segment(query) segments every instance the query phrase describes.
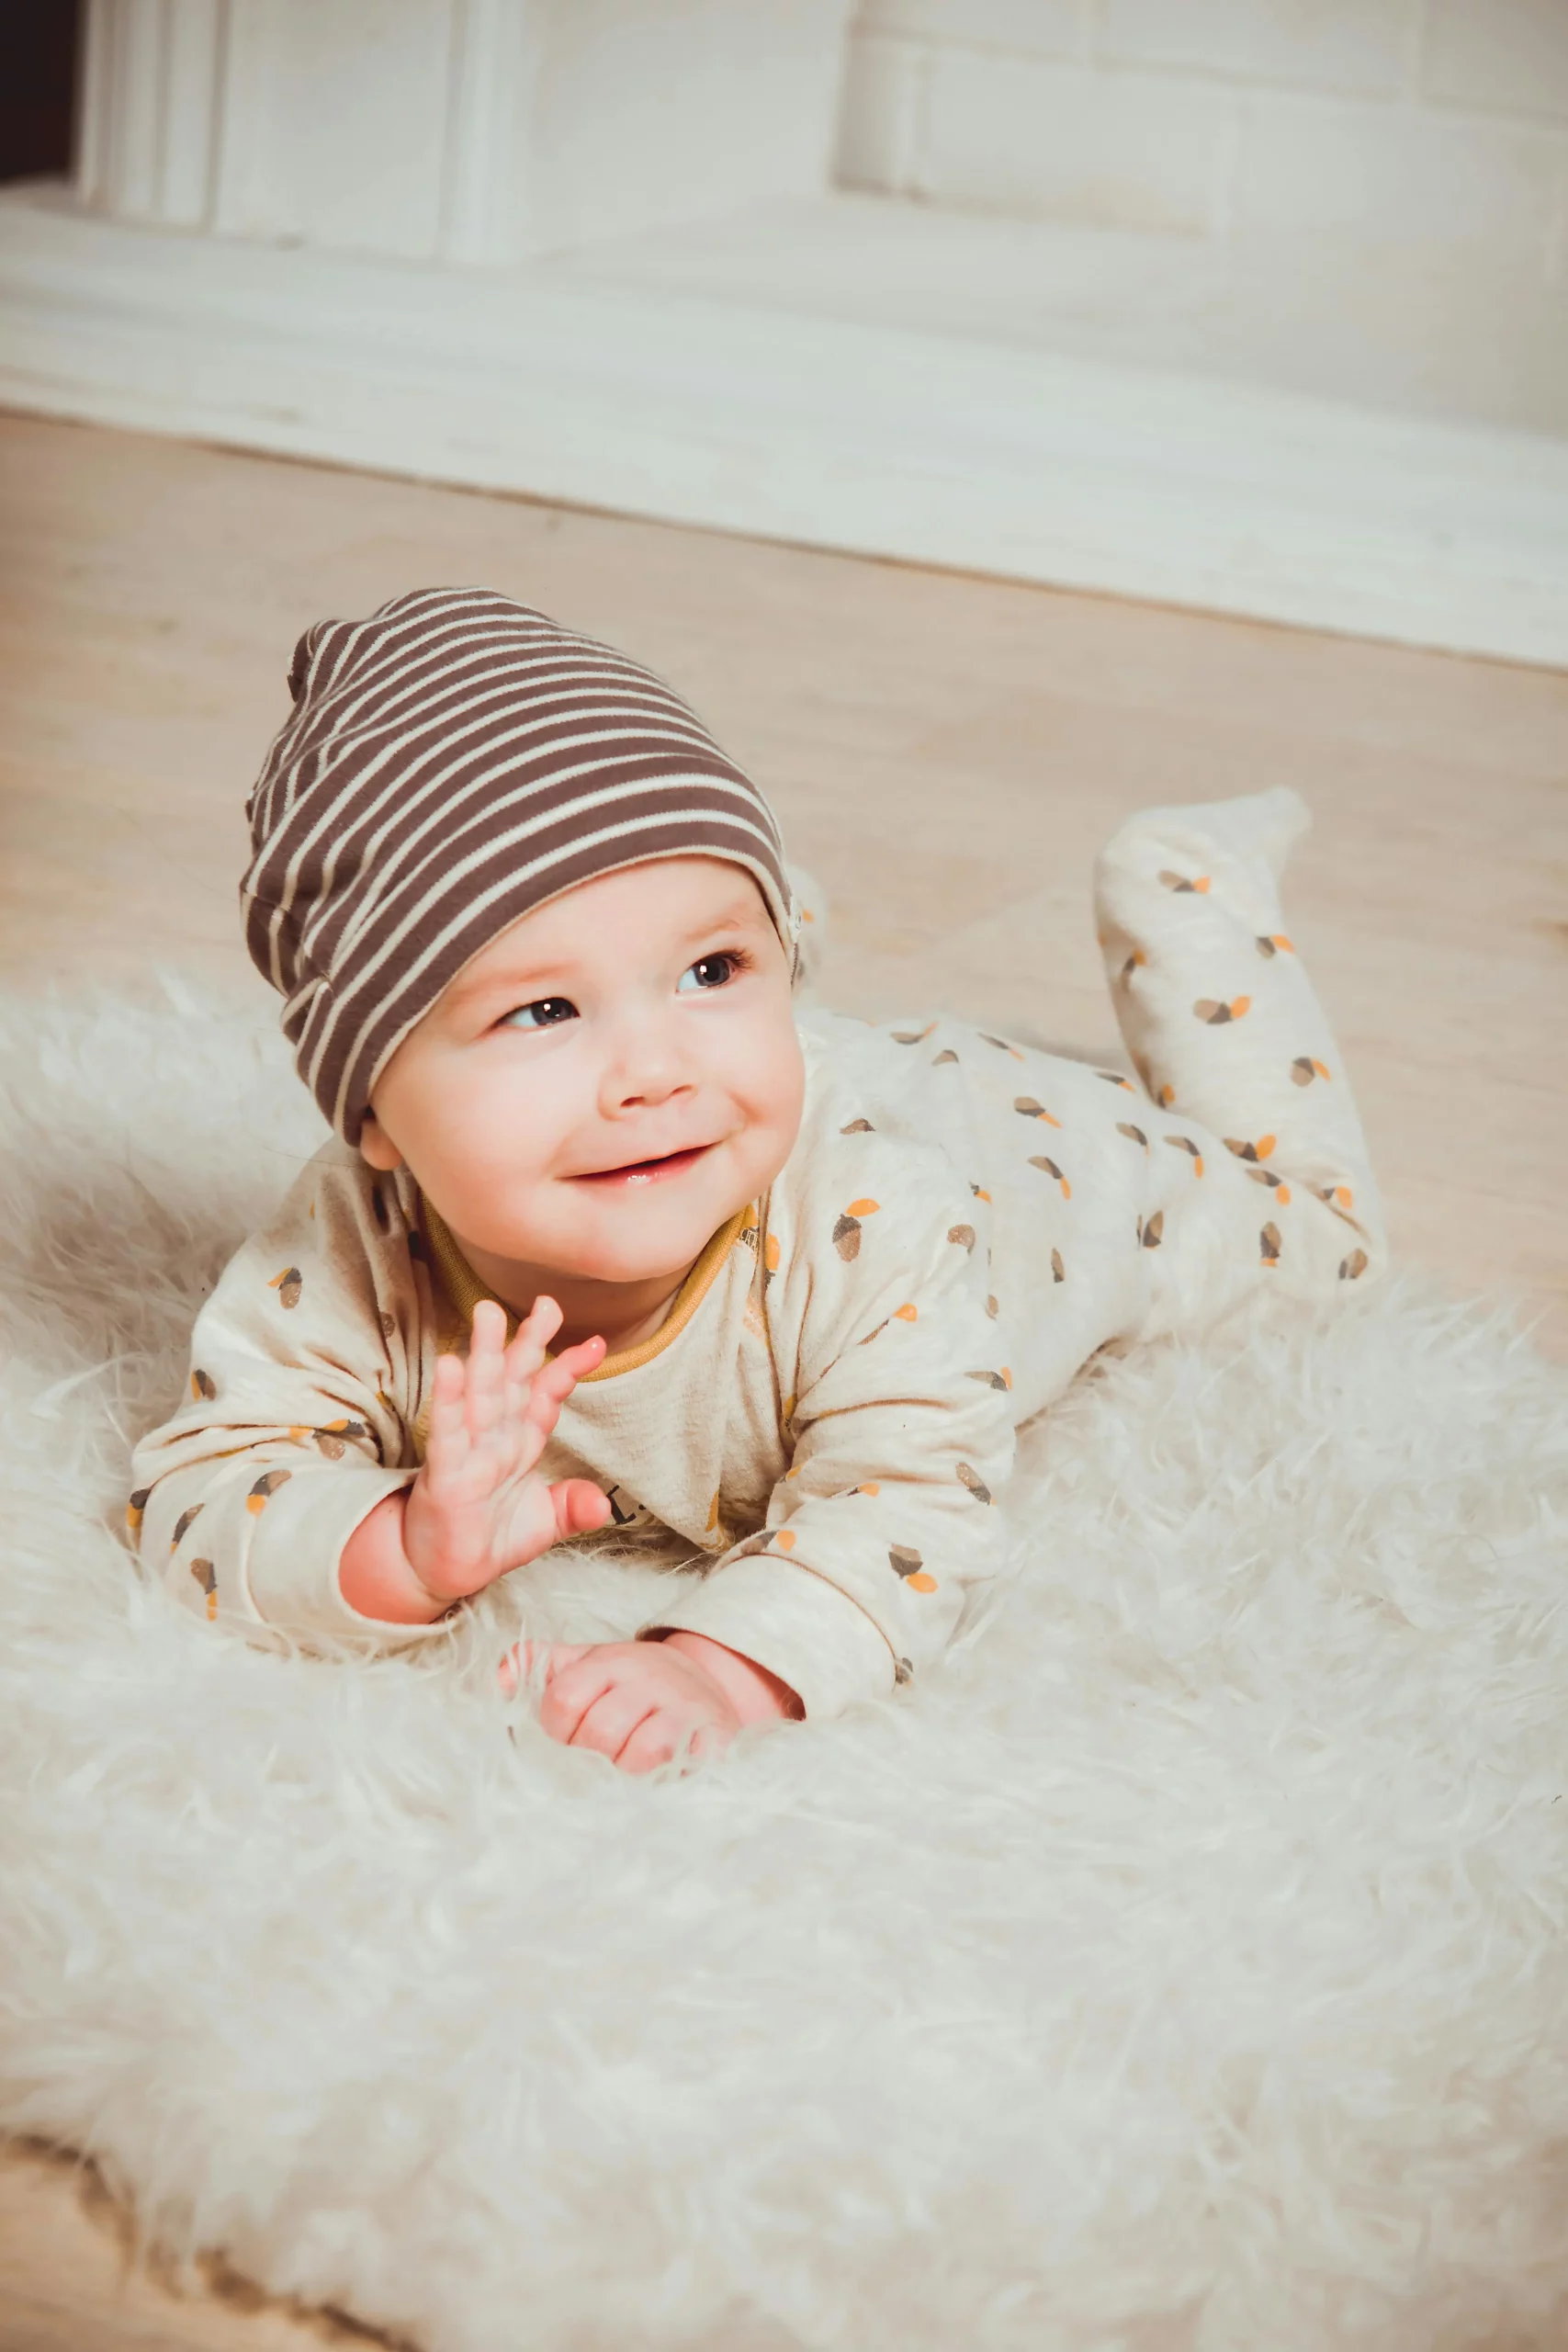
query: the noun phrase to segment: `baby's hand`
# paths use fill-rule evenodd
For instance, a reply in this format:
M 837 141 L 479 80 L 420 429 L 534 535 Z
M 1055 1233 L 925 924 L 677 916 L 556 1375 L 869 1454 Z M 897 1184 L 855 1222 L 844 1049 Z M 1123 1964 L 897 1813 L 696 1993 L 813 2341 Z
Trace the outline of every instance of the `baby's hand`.
M 595 1748 L 626 1770 L 644 1773 L 682 1753 L 692 1760 L 718 1752 L 748 1724 L 802 1713 L 799 1701 L 786 1684 L 754 1662 L 701 1635 L 676 1631 L 660 1641 L 550 1646 L 545 1650 L 546 1683 L 539 1716 L 542 1727 L 560 1743 Z M 502 1683 L 509 1691 L 532 1661 L 533 1649 L 523 1644 L 502 1663 Z
M 424 1592 L 442 1608 L 477 1593 L 507 1572 L 532 1560 L 554 1544 L 604 1525 L 611 1514 L 607 1497 L 587 1479 L 548 1485 L 535 1468 L 576 1381 L 604 1360 L 604 1341 L 592 1338 L 547 1362 L 546 1351 L 563 1318 L 555 1301 L 540 1296 L 507 1347 L 504 1313 L 494 1301 L 475 1305 L 468 1363 L 452 1354 L 439 1356 L 434 1371 L 425 1463 L 408 1493 L 402 1525 L 402 1548 L 411 1570 Z
M 434 1369 L 426 1461 L 411 1487 L 388 1496 L 354 1529 L 338 1566 L 340 1588 L 348 1604 L 365 1617 L 403 1623 L 428 1623 L 559 1540 L 601 1527 L 611 1515 L 607 1497 L 589 1480 L 576 1479 L 547 1485 L 535 1466 L 578 1378 L 604 1359 L 604 1341 L 595 1337 L 546 1363 L 546 1350 L 562 1318 L 555 1301 L 540 1297 L 507 1348 L 504 1313 L 494 1301 L 475 1305 L 468 1362 L 442 1354 Z

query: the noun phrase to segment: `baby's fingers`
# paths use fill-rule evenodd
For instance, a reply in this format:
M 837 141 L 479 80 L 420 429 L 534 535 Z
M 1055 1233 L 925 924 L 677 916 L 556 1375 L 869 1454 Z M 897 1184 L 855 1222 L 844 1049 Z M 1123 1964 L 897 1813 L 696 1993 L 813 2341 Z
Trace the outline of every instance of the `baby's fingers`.
M 593 1532 L 606 1524 L 613 1514 L 608 1496 L 590 1480 L 578 1478 L 557 1482 L 548 1488 L 557 1521 L 558 1540 L 567 1540 L 574 1535 Z
M 498 1668 L 498 1680 L 502 1695 L 509 1698 L 514 1694 L 522 1680 L 532 1674 L 536 1658 L 543 1661 L 546 1684 L 555 1673 L 586 1655 L 590 1645 L 536 1644 L 526 1640 L 518 1643 L 504 1656 Z
M 546 1442 L 557 1426 L 562 1406 L 583 1372 L 593 1370 L 604 1358 L 606 1344 L 596 1337 L 571 1349 L 541 1368 L 528 1383 L 509 1384 L 507 1394 L 508 1412 L 513 1417 L 516 1438 L 513 1466 L 519 1470 L 530 1470 L 543 1453 Z
M 464 1378 L 463 1421 L 471 1448 L 482 1442 L 503 1417 L 505 1314 L 495 1301 L 481 1300 L 474 1306 L 468 1356 L 461 1367 Z
M 468 1455 L 469 1444 L 466 1408 L 468 1384 L 464 1364 L 460 1359 L 450 1353 L 438 1356 L 433 1375 L 425 1468 L 431 1482 L 437 1482 L 459 1470 Z
M 621 1770 L 637 1775 L 651 1771 L 679 1758 L 683 1770 L 723 1749 L 734 1735 L 728 1727 L 705 1720 L 695 1719 L 672 1709 L 662 1709 L 646 1718 L 631 1734 L 614 1760 Z
M 597 1335 L 565 1350 L 542 1366 L 530 1384 L 529 1405 L 530 1418 L 539 1419 L 548 1410 L 547 1428 L 553 1428 L 559 1408 L 580 1379 L 599 1367 L 607 1353 L 606 1341 Z
M 535 1301 L 529 1314 L 521 1322 L 506 1351 L 505 1365 L 509 1384 L 527 1383 L 545 1363 L 549 1343 L 559 1329 L 563 1318 L 560 1307 L 554 1299 L 542 1293 Z

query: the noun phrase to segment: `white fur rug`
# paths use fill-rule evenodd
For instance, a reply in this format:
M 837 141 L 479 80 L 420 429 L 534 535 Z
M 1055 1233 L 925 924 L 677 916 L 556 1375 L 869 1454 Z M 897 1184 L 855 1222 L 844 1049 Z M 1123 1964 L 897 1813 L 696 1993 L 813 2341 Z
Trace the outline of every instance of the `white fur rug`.
M 761 1737 L 687 1782 L 643 1783 L 556 1747 L 491 1694 L 494 1626 L 432 1667 L 334 1665 L 248 1654 L 141 1585 L 119 1538 L 128 1442 L 176 1393 L 195 1302 L 317 1133 L 278 1043 L 175 989 L 161 1004 L 0 1005 L 4 1498 L 0 1633 L 0 2123 L 90 2151 L 162 2244 L 218 2250 L 270 2288 L 335 2303 L 438 2352 L 834 2349 L 838 2352 L 1334 2352 L 1563 2343 L 1568 2278 L 1568 1383 L 1494 1320 L 1399 1290 L 1193 1352 L 1154 1349 L 1088 1378 L 1038 1434 L 1015 1513 L 1017 1577 L 931 1687 L 838 1723 Z M 637 1572 L 551 1564 L 525 1601 L 533 1623 L 592 1630 L 637 1618 Z

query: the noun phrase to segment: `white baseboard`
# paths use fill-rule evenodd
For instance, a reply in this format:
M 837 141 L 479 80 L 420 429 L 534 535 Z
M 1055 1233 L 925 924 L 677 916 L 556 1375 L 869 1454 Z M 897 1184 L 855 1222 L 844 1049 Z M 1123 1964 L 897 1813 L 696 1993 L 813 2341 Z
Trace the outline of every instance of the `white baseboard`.
M 1248 383 L 1120 364 L 969 332 L 942 333 L 554 264 L 486 276 L 131 228 L 82 215 L 62 193 L 32 188 L 0 197 L 0 401 L 15 407 L 882 556 L 1534 663 L 1568 666 L 1568 438 L 1392 413 Z

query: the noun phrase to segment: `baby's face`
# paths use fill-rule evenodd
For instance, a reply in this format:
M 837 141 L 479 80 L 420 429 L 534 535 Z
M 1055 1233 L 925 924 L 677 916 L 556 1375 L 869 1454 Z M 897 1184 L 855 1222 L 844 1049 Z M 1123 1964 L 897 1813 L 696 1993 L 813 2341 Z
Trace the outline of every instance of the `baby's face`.
M 595 1281 L 637 1283 L 685 1270 L 715 1230 L 771 1184 L 794 1144 L 802 1108 L 803 1065 L 793 1017 L 788 961 L 756 884 L 739 865 L 684 856 L 633 866 L 585 883 L 520 919 L 468 965 L 398 1049 L 376 1086 L 360 1148 L 372 1165 L 389 1170 L 403 1159 L 460 1241 L 521 1266 Z

